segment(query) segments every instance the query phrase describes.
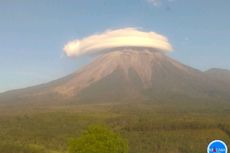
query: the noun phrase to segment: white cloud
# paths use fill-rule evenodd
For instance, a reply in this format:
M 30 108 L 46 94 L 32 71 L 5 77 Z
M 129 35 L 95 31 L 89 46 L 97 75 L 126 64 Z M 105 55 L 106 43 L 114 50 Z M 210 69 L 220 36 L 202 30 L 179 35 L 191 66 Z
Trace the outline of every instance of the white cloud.
M 106 31 L 100 34 L 96 34 L 82 39 L 80 40 L 77 39 L 69 42 L 64 46 L 64 51 L 66 55 L 71 57 L 84 55 L 88 55 L 104 53 L 106 51 L 114 51 L 114 49 L 119 48 L 126 47 L 124 48 L 131 47 L 138 47 L 155 49 L 159 50 L 163 52 L 170 52 L 172 51 L 172 47 L 167 38 L 164 36 L 154 32 L 144 32 L 139 30 L 135 28 L 130 28 L 131 27 L 128 28 L 113 30 Z

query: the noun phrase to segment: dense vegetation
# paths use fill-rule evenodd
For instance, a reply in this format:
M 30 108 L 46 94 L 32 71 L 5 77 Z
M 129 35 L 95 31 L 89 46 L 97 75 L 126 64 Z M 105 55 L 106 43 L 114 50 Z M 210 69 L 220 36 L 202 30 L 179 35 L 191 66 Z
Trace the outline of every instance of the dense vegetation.
M 92 125 L 88 127 L 79 138 L 72 139 L 69 144 L 69 148 L 68 151 L 70 153 L 127 153 L 128 151 L 128 145 L 125 139 L 124 139 L 120 136 L 105 126 L 97 125 Z
M 102 125 L 106 125 L 128 141 L 129 149 L 129 153 L 202 153 L 206 152 L 207 144 L 214 139 L 221 139 L 230 145 L 230 109 L 229 105 L 223 106 L 216 104 L 211 105 L 207 104 L 191 105 L 187 103 L 186 105 L 179 104 L 150 104 L 134 104 L 94 105 L 76 105 L 49 107 L 32 107 L 24 106 L 8 107 L 0 106 L 0 153 L 68 153 L 68 143 L 74 138 L 80 138 L 82 132 L 88 127 L 93 124 Z

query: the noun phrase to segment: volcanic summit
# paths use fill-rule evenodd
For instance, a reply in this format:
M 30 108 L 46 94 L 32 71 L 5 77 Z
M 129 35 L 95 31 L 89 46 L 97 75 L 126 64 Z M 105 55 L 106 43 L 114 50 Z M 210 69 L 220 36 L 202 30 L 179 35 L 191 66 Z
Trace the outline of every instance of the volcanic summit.
M 156 50 L 143 48 L 134 49 L 130 48 L 126 48 L 102 54 L 89 64 L 76 72 L 70 75 L 43 85 L 7 92 L 0 96 L 3 101 L 8 101 L 12 99 L 17 99 L 17 101 L 25 101 L 32 100 L 37 102 L 54 101 L 84 103 L 133 102 L 131 101 L 139 102 L 146 101 L 150 102 L 161 101 L 174 101 L 179 99 L 200 100 L 211 101 L 226 100 L 230 99 L 229 95 L 230 87 L 218 81 L 215 81 L 206 75 L 208 74 L 201 71 L 185 65 L 169 57 L 164 53 Z

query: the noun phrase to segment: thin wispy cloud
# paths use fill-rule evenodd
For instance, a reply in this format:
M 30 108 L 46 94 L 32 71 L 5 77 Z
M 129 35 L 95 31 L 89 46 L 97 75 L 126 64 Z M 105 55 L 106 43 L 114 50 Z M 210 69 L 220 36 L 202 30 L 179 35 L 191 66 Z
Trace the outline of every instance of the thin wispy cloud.
M 147 0 L 148 2 L 149 3 L 153 5 L 154 6 L 159 6 L 161 2 L 160 0 Z
M 158 7 L 165 4 L 166 3 L 171 3 L 176 1 L 174 0 L 148 0 L 146 1 L 156 7 Z

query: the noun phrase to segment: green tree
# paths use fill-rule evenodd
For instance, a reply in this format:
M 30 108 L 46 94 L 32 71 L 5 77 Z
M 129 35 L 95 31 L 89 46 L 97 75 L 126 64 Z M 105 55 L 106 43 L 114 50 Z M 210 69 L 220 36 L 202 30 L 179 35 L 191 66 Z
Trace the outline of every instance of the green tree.
M 83 133 L 79 138 L 71 140 L 70 144 L 69 145 L 69 153 L 127 153 L 128 151 L 128 145 L 126 140 L 124 139 L 119 135 L 115 133 L 106 127 L 104 126 L 95 126 L 95 125 L 87 128 L 87 130 L 83 132 Z

